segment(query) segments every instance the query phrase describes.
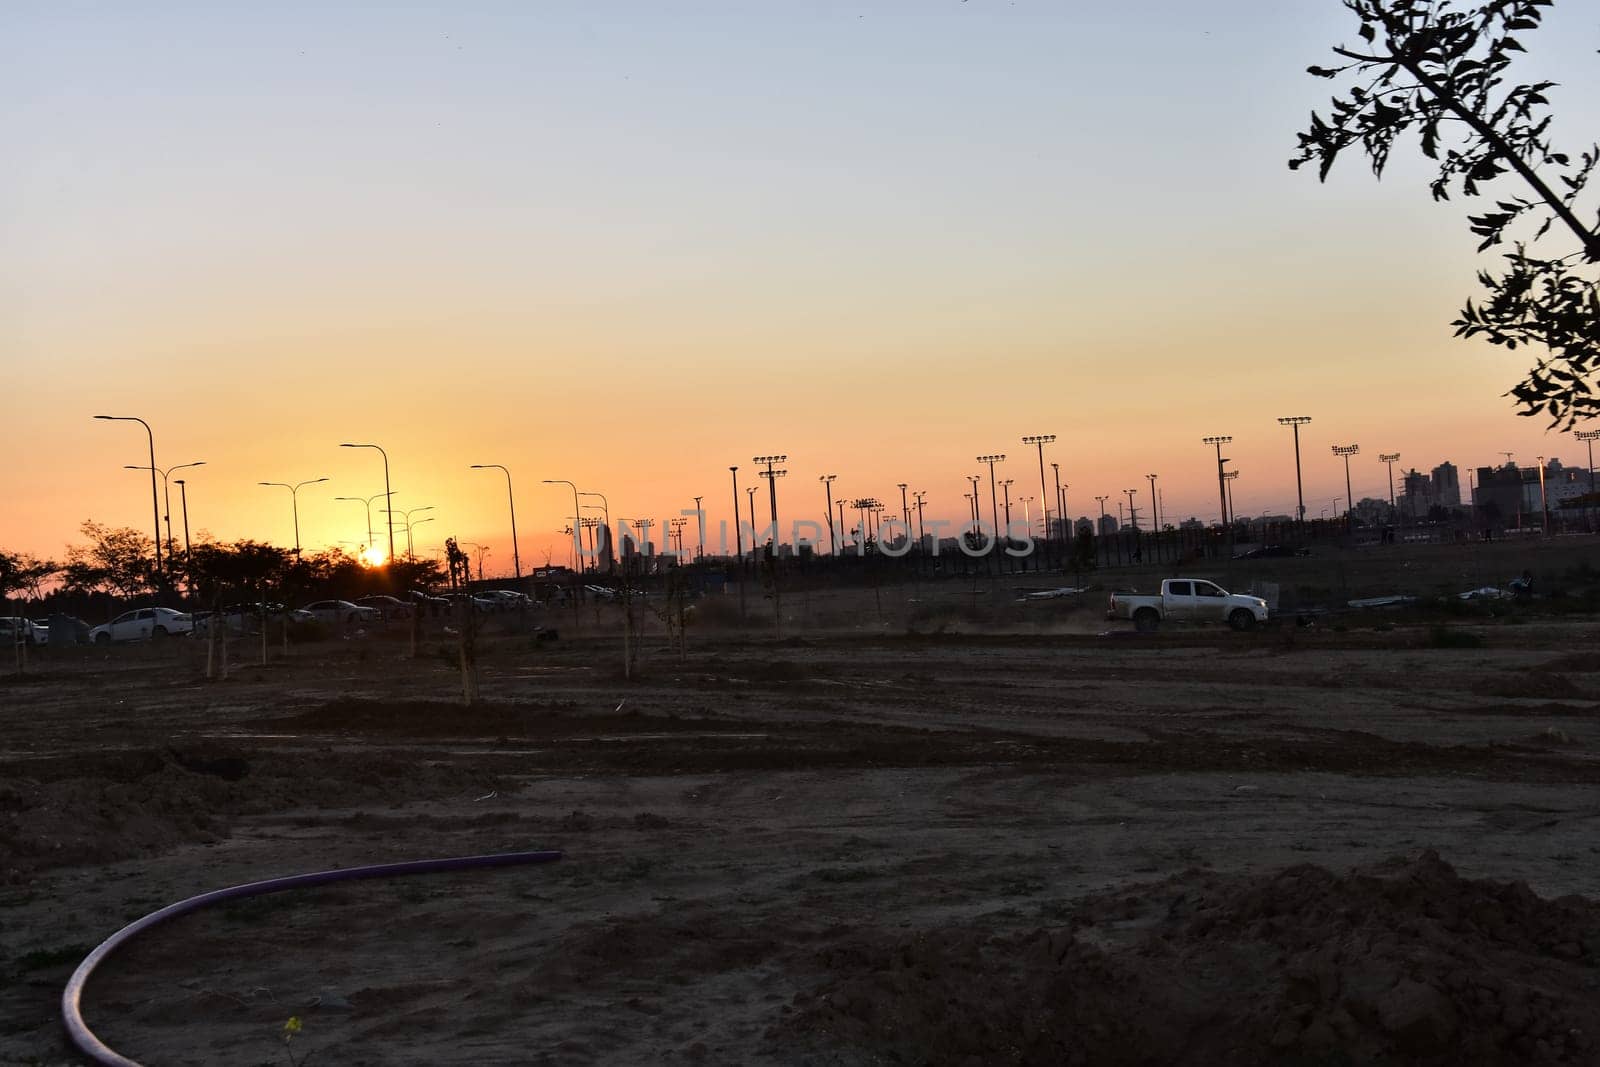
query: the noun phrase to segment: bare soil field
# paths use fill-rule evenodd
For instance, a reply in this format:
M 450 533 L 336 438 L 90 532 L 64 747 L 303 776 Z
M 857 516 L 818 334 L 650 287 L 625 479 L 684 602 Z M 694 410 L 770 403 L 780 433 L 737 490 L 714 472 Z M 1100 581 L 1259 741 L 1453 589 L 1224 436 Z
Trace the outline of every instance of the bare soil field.
M 391 861 L 541 848 L 565 852 L 557 864 L 353 883 L 232 903 L 160 925 L 111 959 L 89 984 L 84 1015 L 111 1048 L 150 1064 L 486 1064 L 509 1063 L 1592 1064 L 1600 1061 L 1600 618 L 1582 613 L 1401 614 L 1234 633 L 1219 626 L 1135 636 L 1106 628 L 1101 597 L 1019 604 L 1015 588 L 924 584 L 786 596 L 781 634 L 757 590 L 742 625 L 732 597 L 702 611 L 680 648 L 651 621 L 636 678 L 622 679 L 618 609 L 589 607 L 540 620 L 562 630 L 553 643 L 501 621 L 480 646 L 480 702 L 466 708 L 450 639 L 434 632 L 414 659 L 397 634 L 268 649 L 236 644 L 227 679 L 206 679 L 200 642 L 57 652 L 0 682 L 0 1063 L 76 1063 L 57 1016 L 61 985 L 85 953 L 128 921 L 196 892 L 278 875 Z M 304 1025 L 286 1049 L 282 1026 L 293 1015 Z

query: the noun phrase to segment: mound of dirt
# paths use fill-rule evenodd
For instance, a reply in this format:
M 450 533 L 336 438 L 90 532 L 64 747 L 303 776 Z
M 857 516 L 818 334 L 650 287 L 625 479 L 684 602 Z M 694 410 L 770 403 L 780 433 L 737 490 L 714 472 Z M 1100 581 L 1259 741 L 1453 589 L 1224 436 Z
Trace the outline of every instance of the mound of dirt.
M 1466 880 L 1432 852 L 1342 876 L 1308 864 L 1253 878 L 1192 871 L 1155 886 L 1087 899 L 1067 927 L 1002 938 L 969 929 L 934 930 L 912 938 L 832 948 L 815 961 L 829 976 L 768 1036 L 825 1053 L 869 1049 L 894 1063 L 1190 1064 L 1508 1063 L 1589 1064 L 1600 1058 L 1600 905 L 1583 898 L 1540 899 L 1523 884 Z
M 0 884 L 19 884 L 43 868 L 89 863 L 105 863 L 162 851 L 182 843 L 212 841 L 227 835 L 233 816 L 305 807 L 323 807 L 397 801 L 480 789 L 491 778 L 462 769 L 379 754 L 248 753 L 225 745 L 200 745 L 24 760 L 0 766 Z

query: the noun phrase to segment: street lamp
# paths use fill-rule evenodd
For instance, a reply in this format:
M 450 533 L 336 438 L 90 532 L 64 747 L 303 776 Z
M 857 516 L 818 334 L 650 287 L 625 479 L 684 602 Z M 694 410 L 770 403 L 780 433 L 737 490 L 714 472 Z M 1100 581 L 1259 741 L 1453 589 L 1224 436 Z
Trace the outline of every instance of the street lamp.
M 834 474 L 819 475 L 819 481 L 825 485 L 826 512 L 830 542 L 830 553 L 836 555 L 840 553 L 840 545 L 835 543 L 835 528 L 833 514 L 833 504 L 831 496 L 831 485 L 838 475 Z
M 1138 532 L 1137 517 L 1136 509 L 1135 505 L 1136 489 L 1126 489 L 1123 491 L 1128 497 L 1129 519 L 1130 525 L 1135 532 Z
M 1044 463 L 1042 453 L 1044 445 L 1055 442 L 1056 436 L 1052 435 L 1038 435 L 1024 436 L 1021 441 L 1025 444 L 1031 444 L 1037 446 L 1038 451 L 1041 486 L 1040 500 L 1042 505 L 1044 537 L 1048 540 L 1049 532 L 1049 509 L 1044 505 L 1045 495 L 1047 491 L 1044 473 Z M 1059 474 L 1056 479 L 1059 483 Z M 1031 531 L 1031 518 L 1029 524 Z
M 378 450 L 383 458 L 385 478 L 385 494 L 386 504 L 391 502 L 392 493 L 390 485 L 389 468 L 386 451 L 376 444 L 366 443 L 342 443 L 340 447 L 359 448 L 370 448 Z M 388 559 L 392 560 L 394 556 L 394 544 L 392 514 L 391 512 L 388 522 Z
M 1347 510 L 1347 526 L 1353 526 L 1353 497 L 1351 493 L 1349 462 L 1350 456 L 1360 453 L 1359 444 L 1352 444 L 1347 446 L 1332 446 L 1332 452 L 1336 455 L 1343 457 L 1347 478 L 1347 492 L 1346 496 Z
M 171 473 L 181 469 L 205 465 L 204 461 L 198 461 L 190 463 L 180 464 L 163 470 L 157 469 L 162 477 L 162 493 L 165 511 L 163 518 L 166 524 L 168 553 L 167 557 L 170 564 L 173 541 L 170 517 L 170 485 L 168 480 Z M 136 470 L 142 470 L 149 469 L 142 465 L 125 465 L 125 469 Z
M 298 524 L 298 516 L 297 497 L 298 489 L 305 485 L 321 483 L 330 480 L 327 476 L 292 484 L 262 481 L 257 484 L 264 486 L 290 488 L 294 521 L 295 541 L 295 552 L 298 558 L 301 551 L 300 538 Z
M 900 491 L 902 496 L 902 518 L 906 528 L 906 536 L 909 541 L 910 528 L 909 517 L 909 506 L 907 498 L 907 483 L 897 483 L 897 487 Z
M 1010 487 L 1014 484 L 1014 479 L 1006 479 L 1001 481 L 1001 485 L 1004 493 L 1005 511 L 1005 531 L 1007 543 L 1009 538 L 1012 520 L 1011 515 Z
M 414 555 L 412 543 L 412 527 L 425 521 L 431 521 L 431 517 L 427 519 L 418 520 L 414 523 L 410 516 L 414 513 L 424 511 L 431 510 L 436 506 L 428 505 L 401 510 L 397 509 L 383 509 L 390 517 L 391 529 L 392 527 L 392 515 L 396 513 L 402 514 L 408 549 L 407 553 L 408 559 L 414 561 Z
M 510 506 L 511 528 L 513 543 L 514 571 L 516 579 L 520 582 L 521 578 L 520 562 L 511 474 L 507 468 L 499 464 L 472 464 L 469 469 L 500 469 L 504 474 L 507 482 L 508 500 Z M 481 579 L 481 559 L 480 561 L 480 581 Z
M 1151 529 L 1159 533 L 1162 528 L 1160 524 L 1159 501 L 1156 489 L 1157 474 L 1152 473 L 1145 475 L 1150 483 L 1150 489 L 1152 501 L 1151 514 L 1152 518 Z
M 372 545 L 371 501 L 392 494 L 380 493 L 366 498 L 359 497 L 339 496 L 332 498 L 336 501 L 350 501 L 363 503 L 366 509 L 367 535 L 366 546 L 370 552 Z
M 1542 534 L 1547 537 L 1550 535 L 1550 516 L 1546 491 L 1546 456 L 1537 456 L 1540 489 L 1542 525 L 1541 530 Z
M 573 539 L 574 548 L 573 553 L 574 573 L 578 573 L 579 554 L 582 550 L 581 541 L 581 507 L 579 503 L 579 494 L 573 481 L 562 479 L 543 479 L 542 484 L 563 484 L 568 486 L 572 491 L 574 503 L 574 513 L 572 521 Z M 576 598 L 574 598 L 574 606 L 576 612 Z
M 1097 529 L 1096 534 L 1101 535 L 1105 533 L 1104 528 L 1106 520 L 1105 501 L 1109 499 L 1109 495 L 1098 495 L 1094 498 L 1099 502 L 1100 510 L 1100 525 Z
M 1219 488 L 1219 506 L 1221 510 L 1221 523 L 1225 526 L 1230 526 L 1228 519 L 1228 505 L 1225 480 L 1223 475 L 1226 459 L 1221 456 L 1221 445 L 1232 442 L 1232 437 L 1227 435 L 1217 435 L 1203 438 L 1203 443 L 1215 446 L 1217 458 L 1217 469 Z
M 156 571 L 161 572 L 162 566 L 159 507 L 156 490 L 156 470 L 153 443 L 153 432 L 147 422 L 141 418 L 124 416 L 96 415 L 94 419 L 112 421 L 137 421 L 146 429 L 149 447 L 154 535 Z
M 1287 425 L 1293 427 L 1296 467 L 1298 520 L 1303 523 L 1305 515 L 1305 506 L 1303 502 L 1303 488 L 1301 476 L 1301 468 L 1299 438 L 1299 427 L 1312 421 L 1312 417 L 1302 416 L 1294 417 L 1280 417 L 1277 421 L 1282 425 Z
M 737 477 L 738 465 L 731 465 L 729 469 L 731 473 L 733 496 L 735 507 L 734 522 L 736 538 L 736 556 L 740 561 L 742 569 L 743 561 L 742 534 L 740 523 L 740 511 L 737 497 L 739 490 Z M 725 539 L 721 544 L 725 549 Z M 743 587 L 741 583 L 741 596 Z
M 926 551 L 924 516 L 924 507 L 926 495 L 926 491 L 915 491 L 913 497 L 918 513 L 918 542 L 920 550 Z
M 1236 469 L 1224 473 L 1223 477 L 1227 488 L 1227 499 L 1230 527 L 1230 532 L 1236 520 L 1236 515 L 1233 504 L 1233 492 L 1232 487 L 1233 483 L 1239 476 L 1240 471 Z
M 190 544 L 189 525 L 187 515 L 186 490 L 186 479 L 173 479 L 180 487 L 180 497 L 185 537 L 185 558 L 187 563 L 190 556 Z
M 483 560 L 489 552 L 488 546 L 483 545 L 475 542 L 463 541 L 458 541 L 458 544 L 474 548 L 478 550 L 478 579 L 481 584 L 484 580 Z M 428 520 L 419 520 L 418 525 L 422 522 Z
M 1059 463 L 1052 462 L 1051 466 L 1054 474 L 1055 492 L 1057 505 L 1057 515 L 1064 542 L 1068 534 L 1064 489 L 1060 481 Z M 1048 536 L 1048 516 L 1046 523 L 1047 538 Z

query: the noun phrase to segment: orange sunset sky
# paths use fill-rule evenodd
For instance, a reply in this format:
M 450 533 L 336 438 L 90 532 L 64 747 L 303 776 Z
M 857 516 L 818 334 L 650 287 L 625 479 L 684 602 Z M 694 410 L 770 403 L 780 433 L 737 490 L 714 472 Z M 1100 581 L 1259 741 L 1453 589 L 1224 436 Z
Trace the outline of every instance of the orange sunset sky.
M 143 430 L 92 415 L 139 415 L 154 427 L 157 466 L 186 463 L 193 532 L 293 543 L 289 493 L 256 483 L 331 479 L 300 491 L 300 530 L 306 549 L 366 539 L 362 507 L 332 499 L 383 491 L 380 457 L 340 441 L 378 442 L 388 449 L 397 508 L 433 505 L 437 520 L 416 529 L 419 555 L 451 535 L 490 545 L 489 572 L 512 566 L 503 479 L 469 464 L 504 463 L 514 474 L 523 564 L 564 559 L 570 492 L 539 480 L 564 477 L 608 496 L 613 517 L 674 516 L 701 494 L 713 525 L 731 512 L 729 464 L 751 485 L 754 454 L 788 453 L 780 517 L 823 520 L 821 474 L 836 473 L 835 496 L 875 495 L 898 508 L 898 482 L 928 491 L 928 517 L 960 518 L 976 454 L 1006 452 L 1014 497 L 1039 495 L 1037 459 L 1020 437 L 1052 432 L 1072 515 L 1095 513 L 1094 497 L 1159 482 L 1166 519 L 1217 517 L 1214 454 L 1200 438 L 1231 433 L 1239 514 L 1292 511 L 1292 440 L 1275 416 L 1312 415 L 1302 437 L 1308 515 L 1344 495 L 1344 472 L 1328 446 L 1356 442 L 1355 495 L 1388 495 L 1383 450 L 1425 470 L 1448 458 L 1463 468 L 1542 455 L 1585 461 L 1572 438 L 1517 415 L 1504 396 L 1531 357 L 1453 338 L 1449 326 L 1478 266 L 1462 203 L 1433 204 L 1414 148 L 1401 151 L 1381 184 L 1352 155 L 1325 185 L 1286 168 L 1296 132 L 1330 89 L 1303 71 L 1355 30 L 1336 0 L 1148 1 L 1093 13 L 1087 4 L 911 1 L 895 3 L 657 3 L 409 5 L 379 17 L 367 4 L 8 4 L 0 14 L 0 139 L 0 410 L 10 461 L 0 467 L 0 548 L 59 557 L 85 518 L 149 531 L 151 517 Z M 1575 153 L 1600 135 L 1600 11 L 1563 1 L 1527 44 L 1524 75 L 1555 78 L 1556 138 Z

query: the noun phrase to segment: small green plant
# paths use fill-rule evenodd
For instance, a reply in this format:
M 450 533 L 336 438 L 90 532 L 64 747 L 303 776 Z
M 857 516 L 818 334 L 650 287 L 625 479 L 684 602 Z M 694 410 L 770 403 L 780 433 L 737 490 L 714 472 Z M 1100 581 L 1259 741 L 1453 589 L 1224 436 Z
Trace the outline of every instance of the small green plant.
M 284 1047 L 285 1053 L 293 1067 L 301 1067 L 309 1061 L 313 1053 L 308 1052 L 302 1056 L 297 1057 L 294 1052 L 292 1042 L 303 1030 L 302 1020 L 297 1016 L 292 1016 L 284 1023 L 280 1036 Z

